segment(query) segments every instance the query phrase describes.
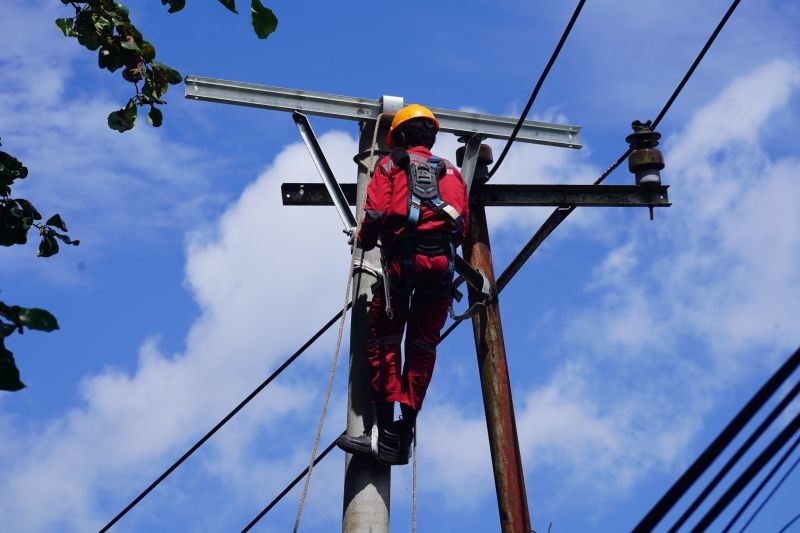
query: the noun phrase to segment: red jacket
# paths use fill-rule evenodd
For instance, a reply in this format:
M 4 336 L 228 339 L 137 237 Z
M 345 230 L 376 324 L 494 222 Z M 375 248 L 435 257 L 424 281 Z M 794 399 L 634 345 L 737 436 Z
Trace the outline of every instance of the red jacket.
M 409 196 L 408 191 L 408 180 L 406 172 L 393 163 L 389 156 L 385 156 L 377 164 L 368 187 L 363 219 L 358 241 L 365 250 L 374 248 L 379 237 L 384 246 L 389 246 L 399 236 L 405 232 L 408 215 Z M 446 174 L 439 180 L 439 191 L 441 199 L 451 205 L 462 217 L 463 227 L 460 233 L 455 235 L 455 245 L 460 244 L 467 231 L 469 202 L 466 187 L 458 168 L 448 161 L 444 160 L 447 169 Z M 423 206 L 417 227 L 419 233 L 449 233 L 457 229 L 454 221 L 444 213 L 439 213 L 427 206 Z M 427 158 L 431 156 L 430 150 L 423 146 L 414 146 L 407 151 Z

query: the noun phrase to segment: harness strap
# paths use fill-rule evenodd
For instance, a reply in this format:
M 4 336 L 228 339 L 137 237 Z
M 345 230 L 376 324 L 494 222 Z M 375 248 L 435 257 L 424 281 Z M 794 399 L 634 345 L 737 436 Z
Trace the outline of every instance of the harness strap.
M 402 267 L 404 282 L 404 290 L 408 293 L 414 290 L 414 257 L 417 250 L 417 242 L 419 234 L 417 230 L 423 205 L 427 205 L 437 212 L 446 214 L 456 225 L 453 235 L 460 233 L 465 225 L 463 219 L 458 211 L 442 199 L 439 192 L 438 183 L 442 170 L 446 171 L 446 164 L 442 158 L 434 155 L 427 159 L 416 154 L 410 154 L 409 163 L 407 168 L 408 182 L 408 215 L 402 247 Z M 435 289 L 439 293 L 448 295 L 454 270 L 455 246 L 452 239 L 448 239 L 447 246 L 448 267 L 445 276 Z M 420 170 L 423 165 L 427 168 Z

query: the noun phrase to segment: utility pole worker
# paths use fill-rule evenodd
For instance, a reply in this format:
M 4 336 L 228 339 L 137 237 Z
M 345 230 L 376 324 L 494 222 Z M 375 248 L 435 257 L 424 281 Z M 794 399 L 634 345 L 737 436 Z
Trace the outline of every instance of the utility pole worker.
M 367 357 L 377 424 L 367 434 L 356 437 L 344 435 L 336 439 L 339 447 L 350 453 L 372 453 L 380 462 L 396 465 L 408 463 L 417 413 L 421 408 L 434 368 L 437 347 L 451 302 L 455 250 L 466 234 L 468 217 L 468 196 L 465 184 L 458 169 L 448 161 L 430 153 L 440 126 L 432 111 L 423 106 L 414 104 L 403 108 L 394 116 L 386 142 L 393 152 L 378 162 L 368 187 L 363 220 L 357 238 L 363 250 L 371 250 L 380 238 L 386 283 L 375 285 L 369 311 Z M 394 421 L 394 402 L 399 402 L 402 416 Z M 401 367 L 401 345 L 405 329 L 405 359 Z M 385 288 L 388 284 L 389 288 L 388 303 Z

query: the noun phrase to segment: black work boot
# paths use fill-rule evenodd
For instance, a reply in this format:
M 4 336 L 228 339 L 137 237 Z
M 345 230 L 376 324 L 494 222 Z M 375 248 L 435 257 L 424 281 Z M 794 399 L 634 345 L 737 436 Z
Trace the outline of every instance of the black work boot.
M 402 420 L 398 420 L 381 432 L 378 439 L 378 450 L 377 459 L 381 462 L 388 465 L 406 465 L 409 461 L 411 445 L 414 437 L 413 430 L 413 426 Z
M 339 436 L 335 441 L 338 447 L 346 452 L 353 454 L 372 454 L 377 453 L 378 447 L 378 429 L 376 425 L 371 430 L 360 436 L 351 436 L 344 434 Z
M 336 440 L 337 446 L 348 453 L 355 454 L 359 453 L 366 454 L 371 453 L 377 457 L 378 451 L 378 442 L 379 428 L 392 426 L 394 417 L 394 403 L 390 402 L 375 402 L 375 418 L 377 424 L 360 436 L 341 435 Z

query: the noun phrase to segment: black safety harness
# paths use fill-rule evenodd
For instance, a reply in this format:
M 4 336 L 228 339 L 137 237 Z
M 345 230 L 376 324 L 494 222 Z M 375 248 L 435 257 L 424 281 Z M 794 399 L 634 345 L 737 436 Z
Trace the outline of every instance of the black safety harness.
M 445 255 L 448 259 L 447 271 L 440 284 L 433 289 L 437 294 L 447 295 L 452 292 L 455 298 L 460 301 L 462 295 L 452 285 L 452 279 L 456 266 L 455 240 L 464 228 L 464 220 L 459 211 L 442 199 L 439 188 L 439 182 L 447 172 L 449 163 L 445 160 L 435 155 L 428 157 L 408 152 L 404 149 L 396 148 L 391 155 L 391 162 L 386 170 L 391 173 L 391 166 L 395 166 L 406 172 L 408 189 L 408 214 L 404 232 L 397 238 L 397 245 L 401 254 L 402 275 L 404 282 L 402 289 L 407 295 L 414 290 L 414 258 L 417 253 L 430 256 Z M 442 233 L 420 233 L 418 229 L 423 207 L 427 207 L 449 218 L 454 224 L 453 231 Z M 484 301 L 490 298 L 488 281 L 484 275 L 478 271 L 472 271 L 480 278 L 480 283 L 470 279 L 475 276 L 467 276 L 468 282 L 484 295 Z M 385 259 L 382 254 L 387 313 L 391 317 L 391 304 L 389 300 L 389 285 Z M 450 313 L 453 318 L 462 319 L 472 314 L 484 302 L 479 302 L 462 315 L 454 315 L 451 305 Z M 472 270 L 461 259 L 462 269 Z
M 440 286 L 433 289 L 438 293 L 445 294 L 449 292 L 454 269 L 455 248 L 454 239 L 463 230 L 464 220 L 456 209 L 441 198 L 439 182 L 448 170 L 446 161 L 434 155 L 427 157 L 403 151 L 394 151 L 392 160 L 406 171 L 408 182 L 408 215 L 404 232 L 400 238 L 402 254 L 402 266 L 405 291 L 410 292 L 414 287 L 414 255 L 420 253 L 431 256 L 436 255 L 446 255 L 448 262 L 447 271 Z M 450 233 L 430 234 L 419 234 L 418 227 L 423 207 L 427 207 L 451 219 L 455 228 Z

